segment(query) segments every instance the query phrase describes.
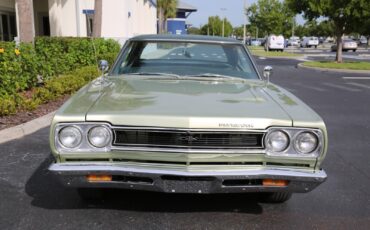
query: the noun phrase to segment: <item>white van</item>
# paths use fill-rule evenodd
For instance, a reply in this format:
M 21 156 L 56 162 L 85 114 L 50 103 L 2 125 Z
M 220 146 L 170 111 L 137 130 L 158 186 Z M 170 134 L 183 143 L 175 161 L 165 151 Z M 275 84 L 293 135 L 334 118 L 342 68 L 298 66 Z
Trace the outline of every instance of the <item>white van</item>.
M 319 39 L 316 37 L 305 37 L 302 42 L 301 45 L 301 47 L 305 47 L 308 48 L 314 46 L 316 49 L 319 44 Z
M 281 35 L 275 36 L 277 35 L 270 35 L 267 39 L 265 43 L 265 51 L 277 50 L 278 51 L 284 51 L 285 43 L 284 37 Z

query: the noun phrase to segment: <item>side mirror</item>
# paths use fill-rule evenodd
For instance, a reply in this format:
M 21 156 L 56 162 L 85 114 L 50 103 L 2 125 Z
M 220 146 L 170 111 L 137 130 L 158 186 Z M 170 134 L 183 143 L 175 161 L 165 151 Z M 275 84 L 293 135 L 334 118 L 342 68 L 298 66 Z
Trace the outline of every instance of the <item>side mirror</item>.
M 102 72 L 104 74 L 107 70 L 108 72 L 109 66 L 109 65 L 108 61 L 104 60 L 100 60 L 98 64 L 99 68 Z
M 266 82 L 267 83 L 268 83 L 273 72 L 273 68 L 270 66 L 265 66 L 264 68 L 263 75 L 264 79 Z

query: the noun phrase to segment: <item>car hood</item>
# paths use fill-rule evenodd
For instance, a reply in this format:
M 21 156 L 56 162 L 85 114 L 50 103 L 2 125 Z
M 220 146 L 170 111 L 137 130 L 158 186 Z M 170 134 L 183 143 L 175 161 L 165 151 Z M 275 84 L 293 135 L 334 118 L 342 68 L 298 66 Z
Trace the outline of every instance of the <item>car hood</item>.
M 86 121 L 102 121 L 121 126 L 165 127 L 178 128 L 224 128 L 265 129 L 270 126 L 292 126 L 292 119 L 279 103 L 269 94 L 264 82 L 257 80 L 192 80 L 139 77 L 109 77 L 109 82 L 105 82 L 99 95 L 94 102 L 86 112 Z

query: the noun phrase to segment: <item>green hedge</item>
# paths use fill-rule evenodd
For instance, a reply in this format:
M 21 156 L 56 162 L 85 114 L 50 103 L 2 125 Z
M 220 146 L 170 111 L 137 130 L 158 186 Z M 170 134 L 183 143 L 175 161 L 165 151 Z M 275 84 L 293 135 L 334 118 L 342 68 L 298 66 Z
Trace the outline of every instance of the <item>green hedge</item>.
M 88 66 L 76 70 L 65 75 L 61 75 L 58 77 L 49 78 L 42 87 L 35 87 L 32 91 L 31 97 L 27 97 L 20 93 L 15 94 L 11 95 L 5 95 L 0 98 L 0 116 L 11 115 L 23 110 L 28 111 L 36 109 L 40 105 L 56 99 L 62 96 L 67 95 L 73 93 L 89 82 L 93 79 L 100 75 L 100 73 L 96 66 Z
M 9 42 L 0 42 L 0 96 L 7 95 L 12 95 L 18 92 L 26 89 L 36 84 L 37 80 L 38 68 L 37 69 L 38 61 L 37 63 L 38 58 L 31 44 L 21 44 L 19 48 L 20 55 L 15 54 L 16 48 L 15 43 Z
M 34 47 L 30 44 L 20 44 L 17 50 L 14 42 L 0 42 L 0 96 L 4 102 L 7 98 L 11 98 L 19 92 L 35 87 L 38 81 L 38 75 L 42 76 L 45 81 L 55 76 L 68 73 L 80 67 L 95 65 L 99 59 L 106 59 L 112 64 L 120 49 L 119 44 L 113 40 L 107 40 L 100 38 L 96 39 L 86 38 L 70 38 L 48 37 L 39 37 L 35 39 Z M 11 105 L 3 107 L 10 107 Z

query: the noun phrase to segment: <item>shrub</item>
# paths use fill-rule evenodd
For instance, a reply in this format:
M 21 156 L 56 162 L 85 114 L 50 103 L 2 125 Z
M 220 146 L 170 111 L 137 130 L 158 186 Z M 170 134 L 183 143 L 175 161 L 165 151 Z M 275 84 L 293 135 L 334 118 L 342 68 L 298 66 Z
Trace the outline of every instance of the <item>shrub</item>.
M 0 99 L 0 116 L 7 115 L 15 114 L 17 108 L 15 100 L 11 98 L 5 97 L 1 98 Z
M 33 91 L 32 97 L 28 98 L 19 93 L 11 96 L 7 95 L 0 98 L 0 116 L 11 115 L 16 113 L 17 111 L 22 110 L 31 111 L 35 109 L 40 105 L 56 99 L 62 96 L 72 94 L 78 90 L 93 79 L 99 76 L 99 72 L 96 66 L 87 66 L 74 71 L 66 75 L 62 75 L 58 77 L 55 77 L 48 79 L 43 87 L 36 87 Z
M 11 42 L 0 42 L 0 48 L 4 50 L 0 55 L 0 95 L 11 95 L 15 93 L 26 89 L 36 84 L 37 78 L 37 69 L 36 65 L 38 61 L 37 55 L 34 50 L 30 44 L 21 44 L 17 49 L 20 53 L 18 56 L 16 53 L 16 47 L 15 43 Z
M 48 66 L 44 66 L 42 70 L 44 77 L 48 77 L 62 74 L 83 66 L 95 65 L 97 63 L 97 59 L 102 59 L 105 57 L 110 57 L 117 55 L 120 49 L 120 45 L 115 41 L 110 39 L 106 40 L 101 38 L 82 38 L 38 37 L 35 41 L 35 47 L 36 51 Z
M 120 49 L 120 45 L 113 40 L 107 40 L 100 38 L 92 40 L 91 38 L 37 37 L 34 47 L 30 44 L 20 44 L 19 49 L 20 54 L 16 55 L 16 44 L 13 42 L 0 42 L 0 96 L 9 95 L 13 95 L 24 90 L 32 88 L 37 85 L 37 75 L 41 75 L 46 81 L 53 77 L 68 73 L 82 67 L 87 66 L 96 65 L 98 59 L 106 59 L 112 64 Z M 56 94 L 63 89 L 59 89 L 64 86 L 59 83 L 52 83 Z M 68 83 L 66 79 L 62 84 Z

